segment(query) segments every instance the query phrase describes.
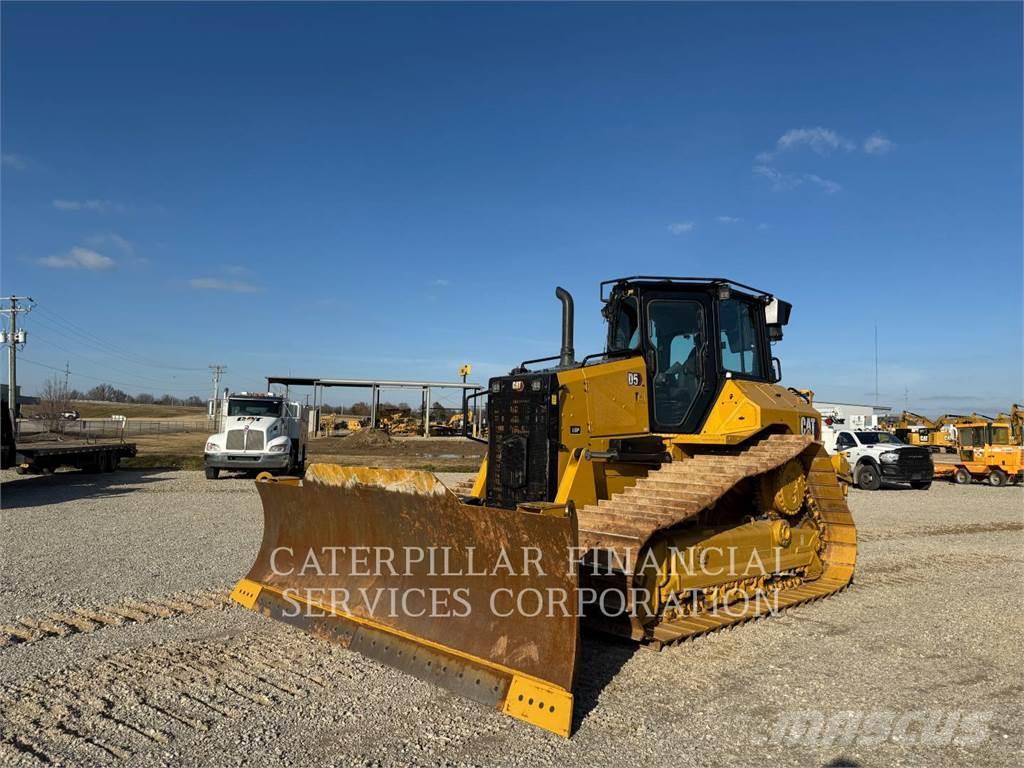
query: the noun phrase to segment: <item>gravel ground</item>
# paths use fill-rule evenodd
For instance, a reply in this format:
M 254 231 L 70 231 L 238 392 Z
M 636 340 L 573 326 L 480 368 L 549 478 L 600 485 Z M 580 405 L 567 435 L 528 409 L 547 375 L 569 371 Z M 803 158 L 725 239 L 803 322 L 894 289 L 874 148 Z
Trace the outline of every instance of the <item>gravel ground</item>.
M 576 731 L 569 741 L 541 731 L 303 633 L 223 602 L 225 591 L 248 569 L 260 541 L 261 513 L 251 479 L 206 480 L 197 472 L 123 472 L 106 477 L 66 473 L 26 479 L 4 471 L 0 531 L 0 625 L 17 623 L 26 637 L 0 646 L 0 764 L 255 765 L 274 760 L 287 765 L 537 765 L 592 764 L 977 765 L 1018 765 L 1022 750 L 1021 580 L 1024 575 L 1024 489 L 936 484 L 928 491 L 851 492 L 850 502 L 861 536 L 855 587 L 838 596 L 657 653 L 585 636 L 576 691 Z M 57 636 L 50 614 L 64 615 L 74 607 L 91 609 L 94 619 Z

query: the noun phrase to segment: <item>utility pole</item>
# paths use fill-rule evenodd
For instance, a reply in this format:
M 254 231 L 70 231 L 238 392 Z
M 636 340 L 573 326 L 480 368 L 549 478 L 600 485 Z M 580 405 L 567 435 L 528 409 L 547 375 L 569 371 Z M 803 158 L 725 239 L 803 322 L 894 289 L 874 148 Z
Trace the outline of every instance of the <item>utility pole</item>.
M 8 306 L 0 308 L 0 312 L 9 316 L 8 331 L 0 333 L 0 341 L 7 344 L 9 348 L 9 397 L 15 438 L 19 430 L 18 421 L 19 414 L 16 361 L 16 354 L 18 345 L 24 346 L 28 336 L 25 331 L 17 327 L 17 313 L 29 313 L 35 305 L 34 299 L 27 296 L 9 296 L 0 298 L 0 301 L 6 301 Z M 19 302 L 28 302 L 20 307 Z
M 64 388 L 65 398 L 68 391 L 69 386 L 70 366 L 69 361 L 66 361 L 65 372 L 64 384 Z
M 879 398 L 879 384 L 878 361 L 878 327 L 876 322 L 874 326 L 874 352 L 875 374 L 874 401 L 874 405 L 877 406 Z
M 214 432 L 219 432 L 218 396 L 221 376 L 228 368 L 224 365 L 208 365 L 212 372 L 213 380 L 212 418 Z

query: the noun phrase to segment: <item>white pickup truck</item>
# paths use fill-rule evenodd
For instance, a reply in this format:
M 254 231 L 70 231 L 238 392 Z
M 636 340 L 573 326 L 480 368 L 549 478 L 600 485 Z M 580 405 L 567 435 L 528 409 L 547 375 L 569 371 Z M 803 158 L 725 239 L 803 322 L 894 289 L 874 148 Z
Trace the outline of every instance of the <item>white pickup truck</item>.
M 208 479 L 217 479 L 221 470 L 251 471 L 257 470 L 300 475 L 304 472 L 309 409 L 296 402 L 287 402 L 284 397 L 270 393 L 241 393 L 229 394 L 222 408 L 222 431 L 208 437 L 204 451 L 205 474 Z
M 877 490 L 884 483 L 909 483 L 913 489 L 927 490 L 931 486 L 934 470 L 930 449 L 923 447 L 905 445 L 894 435 L 883 430 L 846 428 L 842 423 L 823 424 L 822 437 L 827 451 L 842 453 L 851 467 L 854 483 L 863 490 Z

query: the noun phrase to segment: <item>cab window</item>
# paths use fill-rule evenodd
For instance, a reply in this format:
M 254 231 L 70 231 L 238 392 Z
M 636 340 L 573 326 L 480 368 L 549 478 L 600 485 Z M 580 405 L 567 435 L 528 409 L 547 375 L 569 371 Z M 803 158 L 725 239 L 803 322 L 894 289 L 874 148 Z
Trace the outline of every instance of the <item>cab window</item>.
M 846 432 L 842 432 L 837 436 L 836 445 L 836 449 L 840 451 L 855 447 L 856 444 L 852 436 Z
M 699 303 L 691 301 L 669 300 L 654 300 L 647 306 L 648 322 L 648 335 L 655 364 L 653 379 L 655 421 L 667 427 L 681 425 L 701 389 L 704 375 L 701 355 L 704 331 L 704 313 Z
M 961 445 L 967 446 L 984 445 L 984 427 L 961 427 L 958 431 Z
M 617 306 L 612 321 L 610 349 L 617 350 L 638 349 L 640 345 L 640 333 L 638 303 L 635 298 L 630 297 L 620 301 Z
M 726 371 L 756 378 L 763 378 L 761 346 L 756 319 L 749 301 L 731 298 L 719 302 L 720 343 L 722 367 Z

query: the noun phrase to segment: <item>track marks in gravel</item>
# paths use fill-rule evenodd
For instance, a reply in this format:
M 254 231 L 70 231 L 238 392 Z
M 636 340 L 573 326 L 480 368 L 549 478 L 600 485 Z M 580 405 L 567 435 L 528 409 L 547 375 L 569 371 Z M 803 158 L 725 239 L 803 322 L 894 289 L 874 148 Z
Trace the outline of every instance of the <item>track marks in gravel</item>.
M 283 647 L 272 638 L 250 637 L 149 646 L 108 656 L 87 667 L 71 667 L 48 676 L 33 676 L 0 686 L 0 764 L 115 764 L 209 731 L 222 722 L 239 720 L 254 708 L 295 702 L 326 688 L 326 681 L 315 674 L 302 672 L 322 666 L 322 644 L 298 642 Z
M 858 532 L 858 538 L 863 541 L 873 541 L 906 538 L 933 537 L 938 536 L 957 536 L 1004 532 L 1017 532 L 1024 531 L 1024 523 L 1016 521 L 1000 521 L 957 525 L 939 525 L 901 530 Z
M 936 559 L 908 559 L 881 563 L 871 562 L 860 567 L 855 577 L 857 587 L 869 589 L 914 584 L 933 584 L 948 580 L 953 576 L 960 576 L 964 583 L 969 583 L 977 572 L 979 561 L 983 560 L 988 565 L 999 565 L 1008 573 L 1024 564 L 1024 558 L 1018 555 L 979 554 L 956 552 L 946 552 Z
M 105 627 L 144 623 L 186 615 L 205 610 L 222 608 L 231 602 L 226 591 L 204 591 L 189 593 L 176 593 L 162 597 L 139 600 L 126 599 L 119 602 L 92 608 L 75 608 L 62 612 L 53 612 L 41 617 L 20 617 L 11 623 L 0 623 L 0 650 L 13 645 L 38 642 L 50 638 L 92 633 Z

